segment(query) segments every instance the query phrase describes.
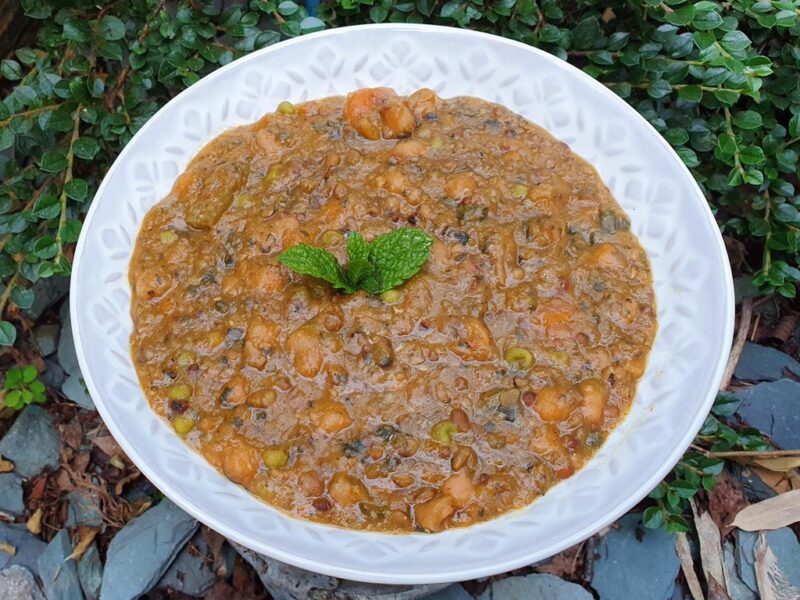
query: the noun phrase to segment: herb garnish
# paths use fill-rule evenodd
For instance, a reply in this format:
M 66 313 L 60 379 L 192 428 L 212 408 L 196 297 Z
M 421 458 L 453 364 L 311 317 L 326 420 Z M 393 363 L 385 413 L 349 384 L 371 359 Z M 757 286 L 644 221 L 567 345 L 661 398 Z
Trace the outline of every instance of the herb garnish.
M 278 257 L 278 261 L 297 272 L 327 281 L 335 288 L 350 294 L 360 290 L 373 294 L 379 294 L 403 283 L 415 275 L 425 263 L 429 257 L 433 239 L 425 232 L 416 228 L 400 228 L 375 238 L 372 242 L 368 242 L 357 232 L 350 233 L 347 240 L 348 264 L 344 267 L 340 265 L 334 255 L 321 248 L 304 244 L 298 244 L 283 251 Z

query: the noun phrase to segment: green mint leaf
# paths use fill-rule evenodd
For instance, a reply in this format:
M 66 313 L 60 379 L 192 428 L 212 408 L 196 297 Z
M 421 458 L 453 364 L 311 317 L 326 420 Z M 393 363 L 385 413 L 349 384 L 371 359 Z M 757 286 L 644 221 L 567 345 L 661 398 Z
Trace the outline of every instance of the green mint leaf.
M 377 237 L 371 244 L 370 253 L 370 259 L 375 268 L 376 276 L 373 289 L 363 288 L 371 293 L 379 293 L 398 286 L 416 274 L 426 262 L 429 257 L 433 239 L 422 230 L 414 228 L 401 228 Z
M 354 291 L 347 281 L 334 255 L 323 249 L 303 244 L 298 244 L 283 251 L 278 257 L 278 261 L 296 272 L 325 280 L 337 289 L 342 289 L 350 293 Z
M 346 273 L 348 281 L 353 288 L 357 288 L 366 289 L 360 284 L 369 279 L 374 279 L 374 265 L 369 261 L 370 245 L 359 233 L 353 231 L 348 238 L 347 243 L 348 262 Z

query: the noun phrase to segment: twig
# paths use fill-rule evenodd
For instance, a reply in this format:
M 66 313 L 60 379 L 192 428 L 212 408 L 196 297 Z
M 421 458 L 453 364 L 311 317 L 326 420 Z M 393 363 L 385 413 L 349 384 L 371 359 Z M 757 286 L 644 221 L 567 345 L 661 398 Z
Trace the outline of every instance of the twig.
M 752 298 L 745 298 L 742 303 L 739 325 L 735 341 L 726 366 L 720 388 L 722 390 L 726 390 L 729 386 L 749 332 L 752 315 Z
M 738 457 L 745 458 L 749 457 L 754 458 L 768 458 L 791 457 L 800 456 L 800 449 L 778 450 L 756 451 L 733 451 L 711 452 L 704 451 L 707 457 L 712 458 L 733 458 Z
M 56 236 L 56 242 L 58 246 L 58 256 L 63 256 L 63 244 L 62 233 L 66 220 L 68 195 L 67 197 L 66 187 L 73 178 L 74 149 L 74 145 L 79 136 L 80 114 L 83 106 L 78 105 L 73 116 L 73 129 L 70 140 L 68 154 L 67 158 L 68 162 L 60 198 L 60 205 L 61 205 L 58 229 Z
M 16 284 L 19 277 L 19 272 L 16 272 L 7 283 L 6 287 L 3 293 L 0 297 L 0 317 L 2 317 L 5 306 L 10 296 L 11 292 L 14 288 Z

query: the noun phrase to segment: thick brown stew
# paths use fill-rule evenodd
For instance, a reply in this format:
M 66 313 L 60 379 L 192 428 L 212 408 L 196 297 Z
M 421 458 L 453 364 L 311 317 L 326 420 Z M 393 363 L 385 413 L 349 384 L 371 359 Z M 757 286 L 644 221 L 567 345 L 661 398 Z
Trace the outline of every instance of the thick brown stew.
M 132 351 L 140 381 L 153 408 L 216 468 L 270 504 L 294 516 L 359 529 L 433 532 L 486 520 L 526 504 L 581 467 L 628 411 L 657 328 L 649 264 L 623 213 L 593 168 L 546 132 L 500 106 L 467 97 L 442 100 L 426 89 L 404 98 L 385 88 L 295 105 L 286 103 L 254 124 L 223 133 L 200 151 L 166 197 L 146 215 L 131 262 L 133 332 Z M 429 261 L 411 281 L 380 296 L 338 293 L 325 282 L 296 274 L 277 262 L 280 251 L 300 242 L 326 247 L 344 263 L 346 235 L 357 230 L 368 240 L 400 226 L 422 228 L 435 238 Z

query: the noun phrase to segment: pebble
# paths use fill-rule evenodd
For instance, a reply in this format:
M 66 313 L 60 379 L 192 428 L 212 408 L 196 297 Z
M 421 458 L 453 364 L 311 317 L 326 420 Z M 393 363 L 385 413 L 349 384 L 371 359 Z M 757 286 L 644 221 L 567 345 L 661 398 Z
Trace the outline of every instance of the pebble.
M 45 370 L 39 375 L 39 379 L 47 386 L 54 389 L 60 389 L 65 380 L 65 374 L 59 363 L 51 358 L 45 359 Z
M 63 384 L 61 388 L 62 393 L 70 400 L 87 410 L 95 410 L 95 406 L 93 400 L 86 390 L 81 373 L 71 373 Z
M 46 600 L 38 586 L 32 573 L 27 568 L 15 565 L 0 571 L 0 600 Z
M 198 531 L 180 553 L 156 586 L 159 589 L 170 589 L 194 597 L 202 596 L 216 581 L 217 577 L 213 570 L 208 546 L 202 533 Z
M 646 529 L 641 524 L 641 513 L 630 513 L 618 521 L 618 528 L 612 527 L 608 533 L 599 540 L 593 565 L 593 578 L 591 584 L 602 600 L 632 599 L 643 600 L 666 600 L 671 597 L 680 566 L 675 546 L 674 536 L 661 529 Z
M 60 364 L 64 371 L 68 374 L 79 373 L 80 371 L 73 339 L 68 302 L 65 301 L 60 312 L 60 317 L 62 324 L 62 328 L 58 346 L 57 357 Z
M 84 526 L 99 528 L 103 525 L 103 517 L 97 494 L 89 490 L 75 490 L 65 495 L 69 503 L 67 517 L 65 527 Z
M 731 542 L 726 540 L 723 545 L 723 565 L 726 585 L 731 600 L 758 600 L 753 591 L 749 589 L 739 577 L 737 572 L 736 563 L 733 546 Z
M 60 461 L 61 439 L 50 415 L 40 406 L 29 405 L 17 417 L 10 429 L 0 441 L 0 455 L 14 463 L 15 467 L 15 472 L 25 478 L 35 477 L 46 468 L 54 470 L 59 467 Z
M 770 549 L 775 556 L 778 565 L 788 585 L 796 588 L 798 596 L 800 598 L 800 543 L 791 528 L 786 527 L 774 530 L 762 532 Z M 748 532 L 736 530 L 736 559 L 738 574 L 740 578 L 748 588 L 754 592 L 758 593 L 757 581 L 755 571 L 755 550 L 759 537 L 759 532 Z
M 800 448 L 800 383 L 787 379 L 782 379 L 774 382 L 761 383 L 735 393 L 735 396 L 741 400 L 737 413 L 744 421 L 768 435 L 778 447 L 789 449 Z
M 550 600 L 593 600 L 593 596 L 584 588 L 577 584 L 569 582 L 550 574 L 532 574 L 526 576 L 504 578 L 493 583 L 479 596 L 477 600 L 492 600 L 496 599 L 511 600 L 527 600 L 540 598 Z
M 21 311 L 22 315 L 32 321 L 36 321 L 48 309 L 68 294 L 70 283 L 69 277 L 53 276 L 52 277 L 39 279 L 33 286 L 34 298 L 33 304 L 27 309 Z
M 325 598 L 325 600 L 412 600 L 426 597 L 449 586 L 449 584 L 411 585 L 385 585 L 364 583 L 340 579 L 304 570 L 273 559 L 268 559 L 238 544 L 233 544 L 237 552 L 253 567 L 263 584 L 274 598 L 285 600 L 306 600 L 310 598 Z
M 46 357 L 56 352 L 60 328 L 60 324 L 46 324 L 38 326 L 33 329 L 33 334 L 38 347 L 42 356 Z
M 73 550 L 72 544 L 67 529 L 62 529 L 47 546 L 38 561 L 39 573 L 43 586 L 45 595 L 48 600 L 83 600 L 83 595 L 77 573 L 77 566 L 74 559 L 67 560 Z
M 21 515 L 25 510 L 23 499 L 22 477 L 15 473 L 2 473 L 0 476 L 0 511 L 15 516 Z
M 82 589 L 87 600 L 97 600 L 100 596 L 102 577 L 103 570 L 96 544 L 93 542 L 79 560 L 78 565 L 78 576 Z
M 101 600 L 133 600 L 150 590 L 160 579 L 167 570 L 181 549 L 197 530 L 198 524 L 196 520 L 187 514 L 169 500 L 164 499 L 157 505 L 131 521 L 116 534 L 109 545 L 102 581 Z
M 15 554 L 12 556 L 0 550 L 0 569 L 5 569 L 14 565 L 22 566 L 34 573 L 34 575 L 38 575 L 38 560 L 48 544 L 32 534 L 23 524 L 14 524 L 0 523 L 0 542 L 6 543 L 15 548 Z
M 788 355 L 774 348 L 747 342 L 744 347 L 739 361 L 733 374 L 738 380 L 757 382 L 778 380 L 784 378 L 784 369 L 800 376 L 800 363 Z

